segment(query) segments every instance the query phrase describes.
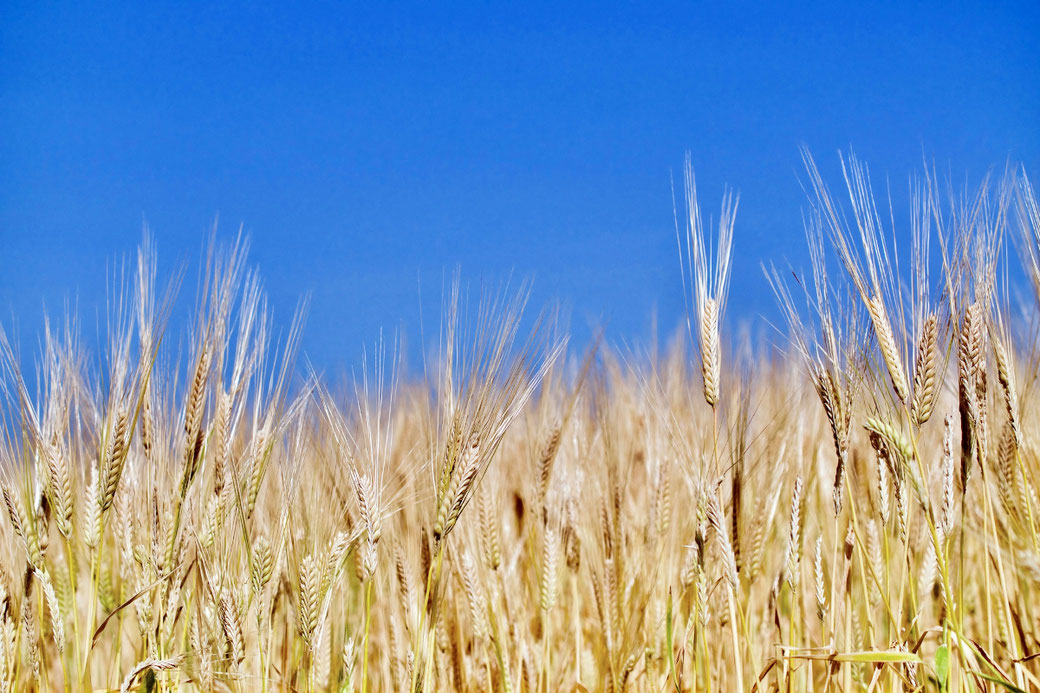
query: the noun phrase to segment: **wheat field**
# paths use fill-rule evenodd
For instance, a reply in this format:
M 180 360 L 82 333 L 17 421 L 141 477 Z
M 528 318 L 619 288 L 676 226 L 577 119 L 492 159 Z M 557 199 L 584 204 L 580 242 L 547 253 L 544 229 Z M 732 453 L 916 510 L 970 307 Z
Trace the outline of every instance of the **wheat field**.
M 638 352 L 603 343 L 572 345 L 552 309 L 531 317 L 525 288 L 482 292 L 471 315 L 462 280 L 447 288 L 439 335 L 420 373 L 405 373 L 395 340 L 375 345 L 346 386 L 337 387 L 305 368 L 297 349 L 302 329 L 321 330 L 321 316 L 274 325 L 243 241 L 215 243 L 204 260 L 187 335 L 173 334 L 171 310 L 180 282 L 156 275 L 155 250 L 146 239 L 114 297 L 98 355 L 83 348 L 72 318 L 48 325 L 37 353 L 23 359 L 0 332 L 3 501 L 0 529 L 0 690 L 467 691 L 1040 691 L 1040 436 L 1037 425 L 1040 306 L 1040 206 L 1024 171 L 1011 169 L 967 190 L 950 186 L 927 170 L 914 180 L 902 219 L 874 194 L 866 166 L 852 157 L 841 158 L 844 178 L 829 186 L 804 152 L 809 272 L 765 264 L 783 319 L 756 342 L 740 338 L 726 309 L 733 245 L 741 243 L 736 196 L 726 195 L 719 215 L 702 213 L 689 165 L 676 232 L 689 319 L 668 347 Z

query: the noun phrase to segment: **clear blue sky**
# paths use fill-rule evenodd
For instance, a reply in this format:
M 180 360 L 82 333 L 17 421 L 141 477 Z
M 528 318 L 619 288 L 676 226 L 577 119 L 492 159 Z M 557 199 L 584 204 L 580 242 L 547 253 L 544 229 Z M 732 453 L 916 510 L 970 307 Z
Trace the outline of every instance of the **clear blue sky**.
M 437 309 L 441 277 L 458 262 L 470 278 L 535 277 L 535 301 L 560 297 L 579 339 L 602 320 L 617 341 L 646 338 L 653 309 L 669 332 L 679 322 L 683 308 L 673 226 L 670 177 L 691 150 L 705 207 L 716 210 L 724 182 L 741 191 L 730 318 L 773 314 L 773 301 L 758 266 L 763 259 L 804 264 L 798 144 L 807 143 L 834 176 L 834 151 L 851 145 L 902 196 L 908 174 L 927 156 L 956 177 L 975 177 L 1010 157 L 1040 175 L 1040 14 L 1035 3 L 676 4 L 656 7 L 591 3 L 414 4 L 280 3 L 48 3 L 2 1 L 0 25 L 0 319 L 31 347 L 43 307 L 60 314 L 64 301 L 77 302 L 87 334 L 104 304 L 107 267 L 134 248 L 147 221 L 166 269 L 197 259 L 215 216 L 227 237 L 244 225 L 278 317 L 285 321 L 301 294 L 312 296 L 303 348 L 324 369 L 351 364 L 382 328 L 403 327 L 417 342 L 420 277 L 428 326 Z

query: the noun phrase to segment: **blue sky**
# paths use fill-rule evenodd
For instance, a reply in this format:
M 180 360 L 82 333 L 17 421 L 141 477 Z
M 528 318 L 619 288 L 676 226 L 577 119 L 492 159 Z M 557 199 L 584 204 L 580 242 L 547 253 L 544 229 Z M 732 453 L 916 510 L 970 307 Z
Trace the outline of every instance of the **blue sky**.
M 0 321 L 31 346 L 45 305 L 53 315 L 74 302 L 88 339 L 103 312 L 109 268 L 137 245 L 147 221 L 166 271 L 188 262 L 190 278 L 215 218 L 227 238 L 244 227 L 276 314 L 284 325 L 301 295 L 311 296 L 303 350 L 321 369 L 348 366 L 383 329 L 401 328 L 417 343 L 420 305 L 428 327 L 436 321 L 442 277 L 457 263 L 474 282 L 533 276 L 535 303 L 560 298 L 579 341 L 603 321 L 614 340 L 644 340 L 656 310 L 663 332 L 678 326 L 683 310 L 669 183 L 691 151 L 705 208 L 716 211 L 724 183 L 740 191 L 730 319 L 776 314 L 760 261 L 804 263 L 798 145 L 808 143 L 836 184 L 836 149 L 853 146 L 882 185 L 887 175 L 897 198 L 905 193 L 907 177 L 926 156 L 957 179 L 974 179 L 1010 157 L 1035 172 L 1040 161 L 1040 13 L 1034 3 L 679 4 L 519 3 L 502 4 L 264 3 L 1 3 L 0 15 Z

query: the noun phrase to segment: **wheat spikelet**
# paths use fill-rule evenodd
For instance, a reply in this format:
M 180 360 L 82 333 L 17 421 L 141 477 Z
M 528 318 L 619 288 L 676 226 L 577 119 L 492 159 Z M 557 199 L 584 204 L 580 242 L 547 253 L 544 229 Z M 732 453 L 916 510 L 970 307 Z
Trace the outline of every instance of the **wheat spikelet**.
M 102 529 L 102 509 L 97 466 L 92 466 L 89 482 L 87 486 L 84 506 L 84 527 L 85 531 L 84 540 L 88 548 L 96 548 L 100 542 Z
M 406 563 L 405 555 L 402 547 L 399 542 L 395 542 L 393 550 L 394 552 L 395 572 L 400 598 L 401 607 L 406 616 L 405 625 L 409 628 L 414 609 L 414 596 L 415 590 L 412 575 L 409 567 Z
M 43 561 L 43 555 L 35 527 L 21 502 L 15 498 L 9 486 L 3 482 L 2 493 L 12 528 L 17 536 L 23 540 L 23 545 L 27 558 L 32 566 L 41 566 Z
M 170 671 L 180 667 L 184 659 L 183 655 L 177 655 L 179 656 L 162 659 L 149 658 L 141 661 L 134 666 L 121 683 L 120 688 L 120 693 L 129 693 L 140 675 L 150 670 L 155 671 Z
M 890 487 L 886 462 L 880 456 L 877 458 L 878 480 L 878 506 L 879 514 L 884 525 L 888 524 L 890 516 L 889 491 Z
M 699 566 L 700 554 L 696 543 L 691 543 L 685 547 L 679 575 L 679 581 L 681 592 L 685 593 L 694 583 Z
M 789 530 L 789 537 L 786 561 L 786 572 L 787 580 L 792 589 L 797 592 L 799 581 L 801 550 L 801 498 L 803 487 L 802 476 L 797 476 L 795 482 L 792 497 Z
M 344 643 L 341 656 L 343 671 L 343 681 L 347 693 L 353 692 L 353 672 L 356 659 L 355 643 L 352 637 L 347 637 Z
M 614 640 L 620 633 L 621 610 L 619 608 L 620 593 L 618 587 L 617 565 L 615 559 L 606 559 L 603 566 L 604 574 L 604 585 L 603 600 L 605 607 L 605 621 L 607 625 L 608 650 L 613 650 Z
M 973 301 L 965 310 L 958 342 L 958 395 L 961 435 L 961 488 L 966 489 L 975 452 L 978 422 L 978 407 L 976 382 L 978 377 L 982 351 L 982 346 L 980 342 L 982 316 L 980 315 L 981 307 Z
M 972 347 L 970 355 L 972 375 L 974 386 L 974 396 L 972 400 L 972 419 L 974 426 L 977 460 L 981 469 L 988 457 L 988 446 L 989 430 L 988 419 L 986 345 L 987 339 L 985 306 L 976 300 L 977 311 L 971 325 L 972 335 L 971 341 Z
M 225 593 L 219 601 L 219 619 L 233 661 L 235 665 L 241 664 L 245 656 L 244 641 L 238 607 L 232 595 Z
M 355 527 L 352 531 L 340 531 L 330 540 L 326 556 L 326 564 L 324 570 L 324 576 L 321 588 L 323 592 L 329 590 L 332 579 L 340 572 L 345 558 L 350 551 L 357 548 L 360 540 L 360 531 Z M 376 544 L 366 537 L 365 542 L 374 552 Z
M 558 569 L 561 550 L 560 545 L 560 536 L 555 527 L 547 526 L 543 535 L 542 570 L 540 584 L 540 603 L 542 610 L 546 612 L 551 611 L 555 603 L 558 583 Z
M 273 572 L 273 556 L 269 540 L 261 533 L 254 541 L 252 552 L 251 573 L 251 585 L 255 593 L 259 595 L 270 580 Z
M 266 423 L 258 430 L 254 432 L 254 437 L 251 443 L 250 460 L 246 477 L 246 516 L 251 518 L 254 512 L 270 459 L 271 433 Z
M 561 425 L 557 422 L 551 428 L 550 433 L 541 450 L 538 460 L 538 496 L 544 507 L 551 480 L 553 465 L 561 442 Z
M 707 507 L 707 520 L 719 542 L 723 560 L 723 572 L 730 585 L 731 589 L 736 592 L 738 588 L 738 578 L 734 554 L 726 528 L 725 524 L 722 519 L 722 514 L 718 497 L 714 493 L 709 496 Z
M 318 561 L 313 554 L 307 554 L 302 560 L 299 567 L 298 602 L 298 627 L 301 635 L 306 643 L 310 644 L 318 622 L 321 597 L 319 593 L 320 589 L 322 571 Z
M 687 213 L 686 254 L 683 265 L 684 281 L 688 270 L 693 291 L 698 329 L 704 397 L 709 406 L 715 408 L 720 398 L 721 353 L 719 339 L 719 325 L 728 290 L 734 221 L 738 201 L 728 192 L 724 194 L 722 211 L 718 224 L 717 255 L 714 262 L 709 258 L 700 209 L 697 200 L 696 186 L 691 160 L 688 154 L 684 172 Z
M 908 387 L 902 361 L 884 304 L 880 295 L 875 295 L 867 301 L 867 306 L 882 355 L 890 376 L 893 388 L 900 402 L 907 403 L 908 399 Z
M 65 642 L 64 621 L 59 602 L 50 578 L 46 572 L 35 571 L 34 575 L 41 585 L 43 589 L 47 606 L 51 621 L 52 633 L 59 654 L 64 653 Z
M 105 513 L 110 507 L 113 501 L 124 466 L 128 449 L 128 412 L 121 406 L 116 415 L 115 424 L 112 430 L 108 448 L 102 467 L 101 486 L 99 492 L 100 512 Z
M 478 495 L 478 509 L 482 544 L 485 562 L 492 571 L 497 570 L 501 564 L 501 543 L 499 525 L 499 517 L 497 505 L 492 497 L 487 492 L 483 492 Z
M 455 466 L 456 470 L 452 475 L 438 508 L 433 529 L 434 536 L 438 541 L 450 532 L 462 511 L 470 495 L 480 470 L 480 448 L 479 441 L 474 438 L 463 452 Z
M 844 478 L 847 459 L 849 427 L 850 420 L 843 411 L 842 398 L 835 379 L 827 369 L 814 366 L 814 385 L 829 424 L 836 455 L 836 462 L 834 482 L 832 489 L 832 501 L 835 515 L 839 514 L 843 504 L 845 483 Z
M 824 582 L 825 580 L 822 553 L 822 536 L 818 536 L 815 542 L 813 568 L 815 587 L 815 593 L 817 609 L 817 615 L 821 623 L 825 619 L 827 612 L 827 605 Z
M 907 528 L 907 523 L 909 508 L 906 488 L 907 486 L 906 479 L 910 476 L 904 473 L 893 475 L 893 495 L 895 500 L 896 512 L 897 529 L 901 537 L 905 543 L 908 526 Z M 883 451 L 878 451 L 880 455 L 888 456 L 888 451 L 886 447 Z
M 204 411 L 204 403 L 205 393 L 209 372 L 209 365 L 212 354 L 208 344 L 204 344 L 196 362 L 196 366 L 192 380 L 186 394 L 184 424 L 184 430 L 189 444 L 194 444 L 196 435 L 201 428 L 201 423 Z
M 1019 425 L 1018 404 L 1018 395 L 1009 355 L 1001 339 L 993 339 L 994 354 L 997 367 L 998 381 L 1002 389 L 1004 397 L 1005 410 L 1016 447 L 1020 446 L 1022 437 Z
M 231 447 L 231 422 L 232 394 L 221 389 L 218 394 L 215 418 L 213 426 L 213 438 L 215 442 L 213 460 L 213 468 L 214 494 L 219 498 L 228 480 L 228 464 Z
M 202 423 L 205 407 L 205 395 L 209 372 L 210 361 L 212 354 L 208 344 L 204 343 L 202 350 L 198 358 L 194 375 L 188 390 L 185 405 L 184 430 L 185 434 L 184 465 L 181 486 L 182 496 L 199 469 L 204 434 Z
M 35 681 L 39 684 L 40 674 L 40 657 L 39 636 L 37 631 L 35 611 L 33 607 L 33 601 L 31 593 L 31 588 L 27 588 L 24 596 L 22 608 L 22 633 L 24 640 L 26 656 L 25 661 Z
M 52 505 L 54 509 L 55 524 L 60 534 L 67 540 L 72 537 L 74 509 L 73 488 L 68 466 L 68 462 L 56 444 L 44 444 L 43 451 L 47 464 L 48 474 L 48 488 Z
M 6 483 L 2 483 L 2 494 L 11 524 L 11 526 L 17 537 L 24 538 L 26 534 L 26 521 L 23 517 L 23 512 L 20 504 L 16 501 L 10 488 Z
M 73 570 L 70 571 L 66 562 L 59 563 L 53 567 L 53 584 L 59 610 L 62 615 L 67 615 L 73 613 L 77 606 L 72 578 L 78 567 L 73 559 Z M 0 602 L 2 602 L 2 594 L 0 594 Z M 0 613 L 0 619 L 2 619 L 2 613 Z
M 882 548 L 881 532 L 875 519 L 871 518 L 866 522 L 867 538 L 867 556 L 875 571 L 879 570 L 884 564 L 884 560 Z M 871 597 L 875 606 L 880 602 L 882 596 L 880 587 L 874 585 L 871 591 Z
M 864 427 L 871 435 L 871 442 L 879 453 L 885 455 L 887 459 L 897 464 L 893 468 L 897 481 L 908 475 L 913 481 L 915 486 L 915 491 L 921 492 L 920 483 L 917 477 L 917 471 L 911 463 L 915 458 L 912 444 L 897 427 L 881 419 L 875 417 L 871 417 L 866 420 Z
M 719 401 L 720 389 L 721 359 L 719 340 L 719 311 L 717 301 L 713 298 L 707 298 L 701 308 L 700 318 L 701 364 L 704 396 L 706 401 L 711 407 L 715 407 Z
M 760 575 L 766 542 L 766 537 L 769 527 L 770 518 L 767 513 L 767 508 L 776 508 L 775 503 L 768 503 L 764 498 L 759 501 L 754 517 L 749 542 L 750 548 L 749 557 L 745 565 L 749 580 L 753 581 Z
M 942 445 L 943 454 L 942 459 L 942 499 L 940 521 L 941 532 L 944 537 L 949 537 L 952 531 L 954 498 L 954 461 L 952 432 L 953 424 L 951 415 L 947 415 L 944 420 L 944 431 Z
M 632 652 L 625 660 L 621 670 L 620 679 L 620 686 L 622 690 L 626 689 L 629 678 L 637 665 L 639 661 L 640 652 Z
M 469 608 L 471 621 L 477 638 L 482 639 L 486 637 L 488 628 L 486 614 L 485 597 L 476 573 L 476 567 L 472 558 L 469 553 L 464 552 L 460 558 L 460 565 L 464 588 Z
M 1014 457 L 1017 451 L 1015 444 L 1015 435 L 1010 422 L 1006 422 L 998 445 L 996 462 L 997 480 L 997 485 L 1002 505 L 1006 514 L 1009 518 L 1015 516 L 1015 508 L 1016 502 Z
M 573 524 L 567 524 L 564 528 L 562 536 L 563 547 L 566 568 L 573 574 L 577 574 L 580 569 L 581 561 L 581 542 Z
M 357 577 L 361 583 L 365 583 L 372 579 L 376 572 L 378 557 L 376 544 L 367 536 L 361 543 L 357 552 Z
M 656 481 L 654 487 L 654 507 L 653 517 L 655 518 L 654 529 L 657 537 L 664 537 L 668 531 L 671 522 L 672 508 L 671 477 L 668 473 L 663 461 L 657 467 Z M 737 518 L 735 514 L 733 518 L 734 530 L 734 535 L 737 535 L 736 525 Z
M 316 688 L 323 690 L 328 689 L 328 685 L 331 666 L 331 646 L 329 641 L 328 628 L 323 626 L 319 628 L 312 654 L 311 677 Z
M 938 317 L 933 313 L 928 316 L 922 328 L 914 366 L 913 395 L 911 414 L 917 426 L 921 426 L 930 419 L 934 405 L 936 381 L 936 365 L 938 346 Z
M 134 561 L 133 554 L 135 542 L 135 526 L 133 508 L 135 493 L 135 484 L 129 483 L 124 487 L 123 492 L 117 495 L 114 508 L 115 524 L 114 532 L 118 540 L 120 567 L 123 571 L 129 570 Z

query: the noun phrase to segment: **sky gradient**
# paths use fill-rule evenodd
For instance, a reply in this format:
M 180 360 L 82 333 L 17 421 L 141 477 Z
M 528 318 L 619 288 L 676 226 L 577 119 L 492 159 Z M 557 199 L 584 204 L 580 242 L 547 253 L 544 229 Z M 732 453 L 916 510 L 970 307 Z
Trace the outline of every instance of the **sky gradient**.
M 132 253 L 147 223 L 159 251 L 162 271 L 187 265 L 186 293 L 191 294 L 199 256 L 216 218 L 221 236 L 247 232 L 278 323 L 285 324 L 301 296 L 311 301 L 302 350 L 319 369 L 349 367 L 383 330 L 404 329 L 411 344 L 418 341 L 420 307 L 429 331 L 436 322 L 442 279 L 457 263 L 471 281 L 499 283 L 509 276 L 534 278 L 534 303 L 559 298 L 579 342 L 600 322 L 614 341 L 646 340 L 654 314 L 669 333 L 684 312 L 673 221 L 671 179 L 681 180 L 683 153 L 691 151 L 705 211 L 717 213 L 724 183 L 740 191 L 729 319 L 746 321 L 776 314 L 760 262 L 805 264 L 798 145 L 808 144 L 833 184 L 838 184 L 836 150 L 851 147 L 869 164 L 876 183 L 905 198 L 908 176 L 926 158 L 957 180 L 973 180 L 1011 158 L 1035 173 L 1040 165 L 1040 14 L 1035 3 L 925 3 L 761 5 L 686 3 L 654 7 L 573 3 L 472 4 L 218 3 L 4 3 L 0 20 L 0 322 L 32 348 L 44 307 L 55 316 L 74 303 L 88 340 L 103 318 L 108 276 L 118 259 Z

